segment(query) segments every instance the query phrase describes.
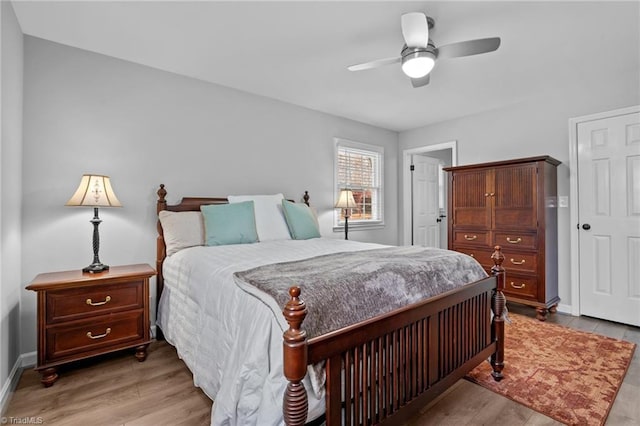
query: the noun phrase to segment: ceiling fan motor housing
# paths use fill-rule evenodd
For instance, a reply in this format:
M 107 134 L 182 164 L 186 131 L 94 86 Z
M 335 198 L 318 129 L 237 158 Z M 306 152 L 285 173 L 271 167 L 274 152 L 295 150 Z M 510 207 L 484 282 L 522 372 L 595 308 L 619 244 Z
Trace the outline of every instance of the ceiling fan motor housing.
M 416 54 L 420 52 L 427 52 L 432 55 L 435 60 L 435 56 L 436 58 L 435 45 L 430 38 L 427 47 L 408 47 L 405 43 L 401 52 L 401 56 L 404 60 L 406 56 L 408 60 L 411 57 L 415 57 Z

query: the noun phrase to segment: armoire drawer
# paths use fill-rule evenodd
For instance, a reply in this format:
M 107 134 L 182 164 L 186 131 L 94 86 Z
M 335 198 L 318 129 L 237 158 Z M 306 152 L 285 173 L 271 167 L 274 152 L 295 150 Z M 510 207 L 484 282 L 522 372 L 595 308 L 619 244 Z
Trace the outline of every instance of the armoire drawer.
M 509 250 L 509 248 L 528 249 L 537 249 L 537 236 L 534 234 L 530 234 L 516 231 L 512 232 L 505 232 L 498 231 L 494 232 L 493 245 L 501 245 L 505 250 Z
M 490 233 L 487 231 L 469 231 L 455 230 L 453 239 L 455 245 L 461 244 L 479 246 L 490 246 L 491 243 L 490 238 Z
M 492 253 L 493 255 L 493 250 L 476 248 L 454 247 L 455 251 L 469 255 L 475 259 L 488 271 L 494 264 L 491 258 Z
M 507 296 L 512 295 L 516 297 L 523 297 L 533 299 L 537 299 L 538 285 L 536 277 L 529 277 L 510 274 L 507 272 L 504 292 Z
M 503 265 L 508 272 L 513 272 L 536 273 L 537 269 L 537 264 L 538 258 L 535 252 L 511 252 L 504 250 L 505 259 Z

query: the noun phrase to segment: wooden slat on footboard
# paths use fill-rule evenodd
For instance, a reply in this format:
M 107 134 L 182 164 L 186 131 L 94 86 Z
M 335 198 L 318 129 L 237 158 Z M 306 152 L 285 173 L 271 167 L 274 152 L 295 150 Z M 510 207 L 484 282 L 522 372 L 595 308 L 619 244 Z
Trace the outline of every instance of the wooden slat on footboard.
M 407 418 L 417 410 L 399 410 L 413 403 L 417 406 L 434 397 L 463 375 L 460 368 L 468 363 L 477 363 L 495 351 L 495 346 L 491 339 L 491 292 L 496 286 L 493 277 L 458 291 L 425 303 L 414 305 L 386 317 L 379 317 L 374 321 L 365 322 L 308 341 L 308 364 L 326 361 L 327 384 L 327 425 L 362 425 L 383 423 L 393 417 L 394 422 Z

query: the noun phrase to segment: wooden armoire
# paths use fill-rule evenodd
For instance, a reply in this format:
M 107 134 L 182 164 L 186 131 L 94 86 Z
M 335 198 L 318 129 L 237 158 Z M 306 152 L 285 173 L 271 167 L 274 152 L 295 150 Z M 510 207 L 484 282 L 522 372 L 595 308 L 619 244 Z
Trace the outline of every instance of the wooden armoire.
M 548 312 L 555 312 L 558 302 L 557 217 L 557 167 L 561 162 L 548 156 L 541 156 L 512 160 L 444 168 L 448 173 L 448 248 L 467 254 L 475 258 L 488 271 L 493 264 L 490 257 L 495 245 L 501 245 L 505 257 L 504 266 L 506 270 L 505 295 L 508 301 L 536 307 L 538 320 L 544 321 Z

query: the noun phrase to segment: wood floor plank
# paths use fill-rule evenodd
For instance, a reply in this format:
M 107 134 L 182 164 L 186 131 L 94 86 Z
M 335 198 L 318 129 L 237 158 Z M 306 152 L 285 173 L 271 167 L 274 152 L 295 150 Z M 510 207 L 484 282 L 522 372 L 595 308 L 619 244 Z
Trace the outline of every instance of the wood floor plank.
M 487 425 L 492 424 L 519 425 L 524 425 L 536 412 L 522 405 L 510 400 L 504 398 L 499 400 L 495 400 L 491 397 L 488 402 L 488 406 L 484 409 L 477 411 L 475 415 L 471 418 L 469 424 Z
M 524 426 L 562 426 L 563 424 L 538 412 L 534 412 L 532 416 L 528 419 Z M 496 423 L 499 424 L 501 423 Z

